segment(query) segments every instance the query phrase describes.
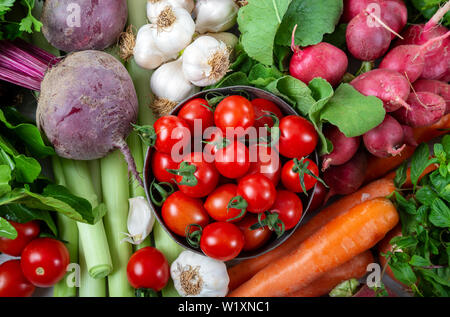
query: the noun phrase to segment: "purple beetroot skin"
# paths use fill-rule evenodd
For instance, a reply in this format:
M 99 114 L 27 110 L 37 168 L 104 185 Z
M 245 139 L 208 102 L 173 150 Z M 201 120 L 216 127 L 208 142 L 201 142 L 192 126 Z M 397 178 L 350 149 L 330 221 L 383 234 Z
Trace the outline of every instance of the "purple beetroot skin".
M 329 167 L 323 174 L 324 181 L 330 188 L 326 197 L 326 201 L 331 197 L 335 195 L 348 195 L 358 190 L 363 183 L 367 166 L 367 159 L 366 154 L 362 151 L 358 151 L 353 157 L 353 158 L 343 165 Z
M 408 97 L 410 93 L 410 85 L 407 79 L 401 74 L 396 71 L 388 69 L 375 69 L 373 70 L 362 74 L 357 77 L 350 83 L 357 91 L 366 96 L 375 96 L 382 100 L 385 108 L 386 112 L 392 112 L 402 107 L 409 108 L 405 101 Z
M 41 19 L 43 24 L 43 33 L 47 40 L 55 47 L 63 51 L 68 52 L 93 49 L 96 50 L 102 50 L 115 43 L 123 30 L 127 20 L 127 0 L 46 0 L 44 6 Z
M 382 123 L 373 129 L 369 131 L 363 135 L 363 141 L 366 148 L 369 152 L 375 156 L 383 158 L 394 156 L 400 154 L 405 146 L 404 141 L 404 131 L 402 127 L 399 122 L 389 115 L 386 116 Z
M 446 109 L 446 103 L 444 99 L 438 95 L 428 92 L 416 92 L 411 94 L 407 100 L 407 102 L 410 106 L 410 110 L 402 108 L 393 113 L 393 116 L 401 123 L 414 128 L 428 126 L 437 122 L 444 116 Z
M 322 171 L 324 171 L 330 166 L 341 165 L 349 161 L 354 155 L 357 151 L 360 144 L 360 137 L 347 137 L 335 126 L 329 126 L 324 130 L 324 134 L 328 140 L 330 140 L 333 145 L 333 150 L 331 153 L 327 154 L 322 157 Z
M 70 54 L 54 67 L 48 70 L 41 84 L 41 91 L 37 111 L 37 124 L 43 130 L 59 156 L 66 158 L 78 160 L 90 160 L 102 158 L 115 148 L 119 148 L 124 155 L 132 172 L 137 176 L 135 165 L 125 141 L 132 128 L 131 124 L 137 121 L 138 103 L 133 83 L 125 67 L 116 59 L 107 53 L 89 50 Z

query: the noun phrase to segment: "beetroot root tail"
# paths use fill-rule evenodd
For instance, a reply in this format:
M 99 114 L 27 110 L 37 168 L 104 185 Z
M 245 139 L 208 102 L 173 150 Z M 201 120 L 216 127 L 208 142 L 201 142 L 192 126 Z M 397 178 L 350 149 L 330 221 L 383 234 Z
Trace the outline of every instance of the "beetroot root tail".
M 122 141 L 115 145 L 121 152 L 124 157 L 127 164 L 129 173 L 137 180 L 140 186 L 144 187 L 144 184 L 142 178 L 137 170 L 137 168 L 134 159 L 128 146 L 125 141 L 122 140 Z

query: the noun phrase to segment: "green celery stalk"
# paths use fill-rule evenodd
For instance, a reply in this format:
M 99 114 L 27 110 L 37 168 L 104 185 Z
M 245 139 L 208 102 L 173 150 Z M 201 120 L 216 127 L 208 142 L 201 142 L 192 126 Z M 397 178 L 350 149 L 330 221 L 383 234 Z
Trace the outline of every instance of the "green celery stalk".
M 80 239 L 83 240 L 84 252 L 89 273 L 92 277 L 97 279 L 106 277 L 113 269 L 111 257 L 105 230 L 102 219 L 93 225 L 77 222 Z M 91 177 L 87 161 L 80 161 L 61 159 L 68 190 L 69 189 L 73 193 L 88 200 L 91 204 L 93 208 L 97 207 L 99 203 Z
M 65 244 L 69 252 L 70 258 L 70 263 L 78 263 L 78 231 L 76 222 L 62 214 L 56 213 L 59 238 L 67 243 Z M 76 287 L 69 287 L 67 283 L 67 278 L 70 273 L 68 273 L 63 279 L 54 286 L 53 293 L 54 297 L 77 297 L 77 291 Z M 55 181 L 58 185 L 66 186 L 65 177 L 60 160 L 56 155 L 52 157 L 52 164 Z
M 105 228 L 109 243 L 114 269 L 108 277 L 109 296 L 114 297 L 130 297 L 134 296 L 134 292 L 127 279 L 126 268 L 130 257 L 132 253 L 132 246 L 128 243 L 121 243 L 122 238 L 124 237 L 123 233 L 127 232 L 128 203 L 129 193 L 129 182 L 127 165 L 120 152 L 116 150 L 100 160 L 102 188 L 103 192 L 103 199 L 108 211 L 104 218 L 105 222 Z

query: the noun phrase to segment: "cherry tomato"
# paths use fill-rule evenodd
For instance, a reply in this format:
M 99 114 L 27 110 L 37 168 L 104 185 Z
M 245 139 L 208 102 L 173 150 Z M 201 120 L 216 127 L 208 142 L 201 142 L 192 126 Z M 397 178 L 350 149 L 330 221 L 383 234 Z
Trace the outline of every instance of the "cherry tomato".
M 39 238 L 30 242 L 25 248 L 22 253 L 21 260 L 21 264 L 22 270 L 26 278 L 34 285 L 40 287 L 48 287 L 52 286 L 61 280 L 65 275 L 67 266 L 69 265 L 70 259 L 67 247 L 61 242 L 57 240 L 49 238 Z
M 258 128 L 265 127 L 266 123 L 270 127 L 274 126 L 273 118 L 270 117 L 268 112 L 273 113 L 280 121 L 283 116 L 282 112 L 276 105 L 276 104 L 271 101 L 264 99 L 260 98 L 256 98 L 251 101 L 254 109 L 254 117 L 255 115 L 254 127 Z
M 319 209 L 323 204 L 325 200 L 325 198 L 328 192 L 327 188 L 320 182 L 317 182 L 314 188 L 314 190 L 312 200 L 309 206 L 309 210 L 314 211 Z
M 275 201 L 276 197 L 276 191 L 275 187 L 273 183 L 270 179 L 265 176 L 261 174 L 253 174 L 243 177 L 238 183 L 238 189 L 237 194 L 244 199 L 248 203 L 247 211 L 255 213 L 258 213 L 266 211 L 272 206 Z
M 163 253 L 153 247 L 144 247 L 133 254 L 128 261 L 127 270 L 127 277 L 130 285 L 136 289 L 146 288 L 147 289 L 151 289 L 155 291 L 159 291 L 165 287 L 170 277 L 170 270 L 168 262 Z
M 0 252 L 13 256 L 20 256 L 23 250 L 30 241 L 38 237 L 40 232 L 39 221 L 32 221 L 25 223 L 18 223 L 13 221 L 9 221 L 12 226 L 17 230 L 18 236 L 14 239 L 8 239 L 4 237 L 0 237 Z
M 25 277 L 22 271 L 21 267 L 20 260 L 9 260 L 0 265 L 0 297 L 30 297 L 33 293 L 36 287 L 28 281 Z
M 195 152 L 189 154 L 183 158 L 182 162 L 178 165 L 178 169 L 174 171 L 168 171 L 174 174 L 177 183 L 180 190 L 185 194 L 191 197 L 198 198 L 206 196 L 216 188 L 219 178 L 219 174 L 213 163 L 207 163 L 201 152 Z
M 156 136 L 155 148 L 159 151 L 168 154 L 172 154 L 172 148 L 176 154 L 179 154 L 183 148 L 188 146 L 190 142 L 191 138 L 189 127 L 187 123 L 182 119 L 178 117 L 172 115 L 168 115 L 160 118 L 154 123 L 154 127 Z M 173 148 L 176 144 L 177 148 Z
M 294 193 L 290 191 L 284 190 L 279 190 L 274 204 L 270 209 L 271 213 L 278 213 L 278 219 L 282 221 L 285 227 L 284 229 L 287 230 L 294 228 L 300 220 L 303 212 L 303 207 L 301 199 Z
M 193 136 L 195 131 L 194 126 L 194 122 L 197 118 L 199 124 L 201 124 L 201 129 L 199 129 L 199 132 L 203 133 L 205 129 L 214 125 L 214 116 L 213 112 L 208 103 L 205 99 L 200 98 L 196 98 L 187 102 L 187 103 L 183 105 L 178 114 L 178 117 L 183 119 L 188 125 Z
M 290 115 L 281 119 L 279 129 L 280 127 L 279 152 L 280 154 L 288 158 L 297 158 L 299 159 L 308 155 L 313 152 L 317 145 L 318 141 L 318 135 L 313 125 L 309 121 L 302 117 L 295 115 Z
M 207 162 L 214 162 L 215 156 L 218 150 L 224 147 L 230 143 L 231 141 L 228 140 L 223 137 L 223 132 L 215 126 L 213 129 L 206 132 L 205 133 L 205 138 L 204 143 L 206 143 L 203 150 L 204 156 Z
M 236 224 L 243 233 L 245 238 L 245 243 L 243 249 L 245 251 L 250 251 L 258 249 L 264 245 L 268 241 L 272 235 L 272 231 L 268 229 L 269 228 L 265 226 L 257 229 L 250 229 L 250 227 L 258 222 L 258 217 L 253 214 L 248 214 L 245 218 Z
M 294 159 L 289 161 L 285 163 L 282 169 L 281 175 L 281 179 L 284 187 L 289 190 L 293 192 L 299 193 L 303 191 L 300 180 L 301 176 L 303 179 L 306 192 L 307 191 L 314 187 L 318 180 L 312 176 L 305 173 L 301 174 L 301 166 L 308 164 L 306 168 L 309 172 L 313 174 L 317 177 L 319 176 L 319 170 L 316 164 L 312 160 L 304 158 L 302 163 L 298 160 Z
M 186 237 L 186 230 L 190 224 L 195 224 L 200 225 L 203 229 L 209 222 L 209 216 L 203 206 L 203 202 L 199 199 L 190 197 L 179 191 L 177 191 L 168 197 L 162 206 L 161 215 L 166 225 L 171 231 L 180 236 Z
M 215 165 L 220 174 L 228 178 L 235 179 L 244 176 L 247 172 L 250 166 L 250 162 L 249 151 L 247 147 L 242 142 L 236 141 L 227 146 L 218 150 L 215 156 Z
M 243 97 L 238 95 L 234 95 L 224 98 L 218 105 L 214 113 L 214 121 L 216 126 L 221 129 L 226 137 L 231 138 L 227 133 L 227 128 L 233 128 L 233 136 L 240 137 L 245 135 L 247 129 L 253 126 L 255 117 L 254 116 L 254 111 L 253 106 L 250 101 Z
M 244 235 L 236 225 L 228 222 L 214 222 L 204 228 L 200 240 L 200 247 L 204 254 L 212 258 L 222 261 L 227 261 L 236 257 L 241 251 L 244 245 L 245 241 Z
M 207 198 L 204 204 L 204 207 L 208 213 L 214 220 L 219 221 L 223 221 L 236 222 L 240 220 L 244 217 L 245 213 L 245 208 L 243 213 L 241 209 L 232 208 L 226 209 L 231 199 L 237 196 L 237 185 L 233 184 L 226 184 L 219 187 L 212 192 Z M 239 218 L 235 218 L 241 214 L 242 214 Z
M 168 182 L 174 184 L 175 182 L 175 176 L 167 171 L 167 169 L 177 169 L 179 164 L 172 159 L 170 154 L 163 153 L 158 151 L 153 151 L 151 161 L 151 169 L 154 177 L 160 182 Z
M 247 173 L 249 175 L 259 173 L 267 177 L 277 186 L 281 176 L 281 162 L 280 157 L 277 151 L 273 148 L 262 145 L 254 144 L 249 147 L 250 159 L 250 167 Z

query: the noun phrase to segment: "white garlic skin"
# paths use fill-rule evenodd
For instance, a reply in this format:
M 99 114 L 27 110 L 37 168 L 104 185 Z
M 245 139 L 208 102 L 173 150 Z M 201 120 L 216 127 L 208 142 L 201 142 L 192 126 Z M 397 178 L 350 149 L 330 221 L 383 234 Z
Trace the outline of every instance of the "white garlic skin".
M 136 197 L 129 199 L 129 210 L 127 222 L 128 234 L 129 239 L 124 239 L 129 242 L 137 245 L 141 243 L 145 240 L 152 230 L 155 222 L 155 217 L 151 209 L 149 204 L 145 198 L 141 196 Z
M 176 103 L 179 102 L 188 97 L 192 94 L 198 91 L 198 88 L 196 87 L 184 77 L 182 66 L 182 57 L 174 61 L 162 65 L 152 74 L 150 82 L 152 92 L 159 98 L 163 98 Z
M 193 14 L 196 21 L 196 31 L 199 33 L 213 32 L 214 33 L 225 31 L 233 27 L 236 23 L 239 7 L 234 0 L 197 0 Z
M 231 59 L 234 59 L 235 52 L 235 48 L 239 42 L 239 38 L 235 35 L 232 33 L 228 32 L 224 32 L 212 33 L 208 32 L 200 36 L 210 36 L 215 38 L 216 40 L 224 42 L 226 44 L 229 51 L 231 55 L 230 56 Z
M 229 277 L 225 263 L 190 251 L 183 251 L 172 264 L 170 269 L 171 277 L 174 283 L 174 285 L 179 294 L 184 297 L 223 297 L 227 295 L 228 291 Z M 184 291 L 180 281 L 180 275 L 183 269 L 189 268 L 188 267 L 194 268 L 198 267 L 199 275 L 203 282 L 202 287 L 198 294 L 192 295 L 193 294 L 188 294 Z
M 179 7 L 184 9 L 190 13 L 192 13 L 193 10 L 195 6 L 194 0 L 148 0 L 147 3 L 147 16 L 149 20 L 151 20 L 156 17 L 155 16 L 157 9 L 157 5 L 161 3 L 166 3 L 171 5 L 174 7 Z
M 226 44 L 210 36 L 200 36 L 183 51 L 183 71 L 185 78 L 195 85 L 201 87 L 215 84 L 222 79 L 228 70 L 227 66 L 219 77 L 212 77 L 213 68 L 211 64 L 211 60 L 215 53 L 222 54 L 229 64 L 229 57 L 230 55 Z
M 152 34 L 152 28 L 150 24 L 148 24 L 141 27 L 138 31 L 136 38 L 136 43 L 133 52 L 133 54 L 135 61 L 140 67 L 151 70 L 155 69 L 167 61 L 171 59 L 171 58 L 162 54 L 157 48 L 153 39 Z

